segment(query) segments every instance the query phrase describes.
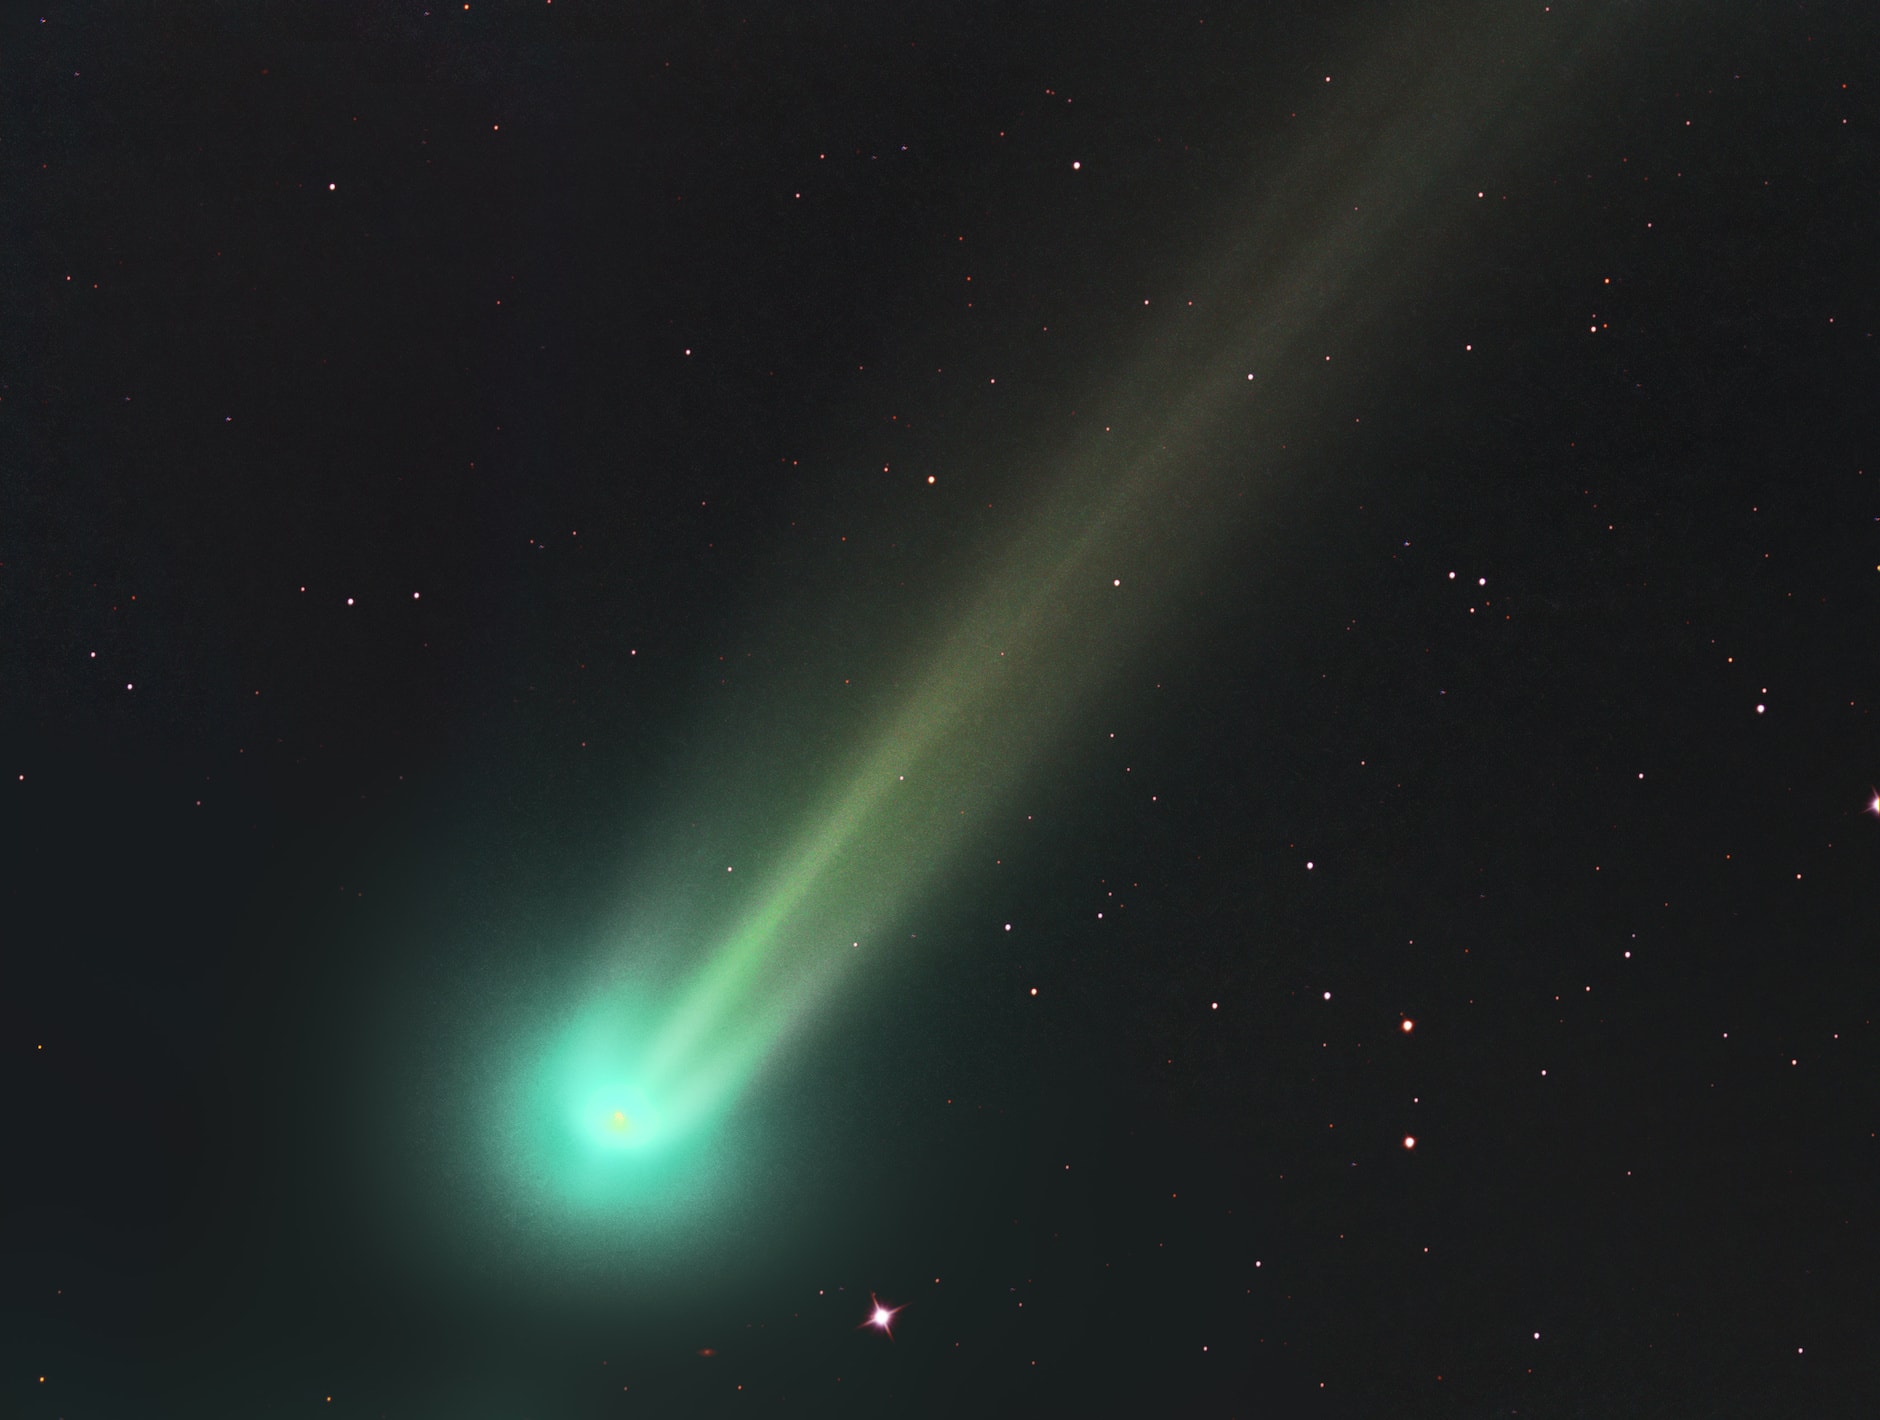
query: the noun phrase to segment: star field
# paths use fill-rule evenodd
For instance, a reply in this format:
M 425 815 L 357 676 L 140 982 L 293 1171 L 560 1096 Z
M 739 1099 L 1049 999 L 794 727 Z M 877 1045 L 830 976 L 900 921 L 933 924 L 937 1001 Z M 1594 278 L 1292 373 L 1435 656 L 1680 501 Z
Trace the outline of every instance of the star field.
M 10 852 L 0 1033 L 11 1114 L 0 1407 L 23 1416 L 594 1416 L 759 1414 L 1860 1415 L 1871 1405 L 1880 1113 L 1870 901 L 1880 847 L 1880 463 L 1873 20 L 1857 7 L 1426 3 L 618 10 L 581 0 L 396 3 L 160 15 L 107 3 L 10 20 L 11 323 L 0 381 L 0 778 Z

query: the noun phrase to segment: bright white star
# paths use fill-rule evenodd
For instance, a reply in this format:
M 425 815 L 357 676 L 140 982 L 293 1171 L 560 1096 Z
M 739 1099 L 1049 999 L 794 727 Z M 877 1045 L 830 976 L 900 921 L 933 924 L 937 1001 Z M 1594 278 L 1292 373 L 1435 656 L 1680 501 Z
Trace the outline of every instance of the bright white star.
M 862 1326 L 876 1328 L 892 1340 L 892 1325 L 894 1317 L 905 1307 L 893 1307 L 885 1305 L 871 1292 L 871 1313 Z

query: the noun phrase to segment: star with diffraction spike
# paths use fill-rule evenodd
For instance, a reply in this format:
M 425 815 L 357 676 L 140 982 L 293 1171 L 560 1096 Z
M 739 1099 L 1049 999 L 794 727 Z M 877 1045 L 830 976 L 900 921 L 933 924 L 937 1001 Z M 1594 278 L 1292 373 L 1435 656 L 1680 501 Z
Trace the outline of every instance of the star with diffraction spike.
M 892 1323 L 894 1318 L 904 1306 L 891 1307 L 884 1304 L 871 1292 L 871 1313 L 860 1327 L 874 1327 L 893 1340 Z

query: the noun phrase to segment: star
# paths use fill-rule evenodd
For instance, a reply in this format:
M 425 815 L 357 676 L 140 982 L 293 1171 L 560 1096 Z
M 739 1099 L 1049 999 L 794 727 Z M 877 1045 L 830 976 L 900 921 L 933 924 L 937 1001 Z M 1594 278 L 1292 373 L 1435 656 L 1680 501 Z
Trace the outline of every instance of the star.
M 892 1340 L 892 1327 L 893 1319 L 904 1306 L 889 1306 L 884 1304 L 871 1292 L 871 1313 L 861 1326 L 876 1328 Z

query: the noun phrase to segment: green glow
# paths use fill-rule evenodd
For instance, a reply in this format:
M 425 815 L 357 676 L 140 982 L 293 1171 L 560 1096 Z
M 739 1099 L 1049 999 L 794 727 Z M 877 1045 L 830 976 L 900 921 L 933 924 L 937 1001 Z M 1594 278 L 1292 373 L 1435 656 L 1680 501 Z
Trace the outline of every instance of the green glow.
M 1429 35 L 1400 35 L 1379 47 L 1367 74 L 1349 65 L 1354 92 L 1375 94 L 1377 139 L 1353 150 L 1336 127 L 1302 146 L 1293 165 L 1239 213 L 1216 261 L 1192 284 L 1196 309 L 1147 324 L 1138 361 L 1118 377 L 1080 444 L 1024 479 L 1034 504 L 1011 517 L 1006 545 L 953 604 L 939 610 L 897 679 L 910 690 L 884 722 L 858 741 L 817 798 L 798 807 L 784 852 L 760 871 L 743 908 L 693 949 L 692 969 L 654 1011 L 605 988 L 530 1054 L 509 1107 L 504 1164 L 532 1195 L 572 1208 L 657 1212 L 694 1206 L 712 1166 L 711 1136 L 767 1059 L 814 1019 L 839 983 L 882 958 L 905 915 L 966 852 L 1023 819 L 1017 795 L 1076 713 L 1088 711 L 1150 641 L 1169 636 L 1275 491 L 1252 485 L 1245 470 L 1278 458 L 1288 427 L 1325 397 L 1325 347 L 1385 338 L 1394 289 L 1409 284 L 1443 228 L 1473 214 L 1462 164 L 1509 140 L 1509 114 L 1532 75 L 1523 18 L 1499 20 L 1489 8 L 1478 43 L 1455 54 L 1432 53 Z
M 726 1094 L 708 1098 L 695 1089 L 661 1089 L 662 1076 L 646 1067 L 646 1018 L 630 996 L 613 991 L 599 993 L 569 1020 L 525 1048 L 526 1064 L 512 1085 L 502 1128 L 495 1141 L 501 1164 L 523 1197 L 572 1218 L 601 1215 L 654 1223 L 698 1200 L 701 1171 L 709 1163 L 707 1108 L 727 1102 Z

